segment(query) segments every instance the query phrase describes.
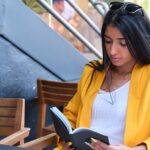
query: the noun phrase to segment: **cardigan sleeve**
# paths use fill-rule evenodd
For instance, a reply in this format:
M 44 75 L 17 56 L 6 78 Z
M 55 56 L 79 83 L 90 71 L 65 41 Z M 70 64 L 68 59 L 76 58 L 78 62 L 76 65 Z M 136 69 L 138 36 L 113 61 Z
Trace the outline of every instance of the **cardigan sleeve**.
M 75 95 L 73 97 L 69 102 L 68 104 L 64 109 L 64 114 L 67 118 L 69 121 L 72 127 L 72 128 L 76 128 L 77 119 L 80 112 L 80 108 L 82 107 L 82 100 L 83 94 L 85 94 L 87 88 L 85 87 L 85 83 L 87 86 L 87 78 L 88 80 L 91 76 L 91 71 L 94 69 L 90 68 L 92 67 L 86 66 L 84 70 L 78 83 L 78 86 L 77 91 Z

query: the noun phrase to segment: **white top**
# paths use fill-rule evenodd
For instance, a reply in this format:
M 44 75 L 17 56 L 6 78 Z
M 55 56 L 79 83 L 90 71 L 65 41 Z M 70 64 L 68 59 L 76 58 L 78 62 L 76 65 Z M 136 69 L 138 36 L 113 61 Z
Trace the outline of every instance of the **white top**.
M 116 90 L 111 92 L 112 93 L 101 90 L 99 92 L 97 95 L 93 104 L 92 111 L 91 127 L 90 128 L 100 133 L 108 136 L 109 138 L 110 144 L 123 144 L 124 132 L 125 127 L 126 113 L 128 98 L 128 94 L 130 81 L 129 81 L 122 86 Z M 114 104 L 112 104 L 112 99 L 114 102 Z

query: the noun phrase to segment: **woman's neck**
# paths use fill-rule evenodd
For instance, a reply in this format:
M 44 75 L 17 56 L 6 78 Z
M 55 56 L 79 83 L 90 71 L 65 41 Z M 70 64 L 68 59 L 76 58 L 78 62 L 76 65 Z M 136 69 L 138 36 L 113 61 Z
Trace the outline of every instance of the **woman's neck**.
M 110 65 L 108 69 L 107 71 L 106 69 L 106 76 L 104 82 L 102 86 L 102 90 L 103 89 L 107 91 L 112 91 L 120 87 L 130 80 L 132 71 L 134 67 L 135 63 L 135 61 L 133 62 L 131 64 L 131 61 L 129 65 L 127 64 L 123 66 L 119 66 L 121 67 Z
M 127 64 L 123 66 L 115 66 L 111 65 L 110 68 L 111 71 L 116 74 L 120 75 L 124 75 L 131 74 L 132 71 L 134 67 L 135 63 L 135 61 L 133 61 L 133 62 L 128 65 L 129 64 Z

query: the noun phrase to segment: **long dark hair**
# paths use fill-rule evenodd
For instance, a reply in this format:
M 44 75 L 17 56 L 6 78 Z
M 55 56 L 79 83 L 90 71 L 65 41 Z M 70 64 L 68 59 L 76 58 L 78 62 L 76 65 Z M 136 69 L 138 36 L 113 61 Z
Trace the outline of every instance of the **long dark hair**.
M 124 10 L 124 11 L 121 9 L 119 9 L 116 13 L 115 10 L 110 10 L 107 14 L 104 20 L 102 28 L 102 39 L 103 55 L 103 59 L 104 63 L 106 66 L 108 65 L 110 61 L 106 52 L 104 35 L 107 27 L 109 25 L 116 27 L 122 34 L 126 40 L 127 46 L 132 56 L 135 58 L 136 62 L 143 65 L 150 64 L 150 21 L 148 17 L 142 8 L 141 7 L 140 11 L 132 14 L 130 14 Z M 131 3 L 130 4 L 138 6 L 135 4 Z
M 125 7 L 121 7 L 118 9 L 110 9 L 106 15 L 103 22 L 101 34 L 102 38 L 102 42 L 103 60 L 103 64 L 99 63 L 99 61 L 97 61 L 91 62 L 87 65 L 93 68 L 93 73 L 91 79 L 91 84 L 95 71 L 99 71 L 106 70 L 111 63 L 106 51 L 105 43 L 105 39 L 104 37 L 107 26 L 113 26 L 117 28 L 122 34 L 124 37 L 126 41 L 127 46 L 132 56 L 135 58 L 136 62 L 142 65 L 145 65 L 150 64 L 150 21 L 148 17 L 142 8 L 142 7 L 139 6 L 133 3 L 123 3 L 122 2 L 122 6 L 127 6 Z M 128 12 L 133 10 L 126 10 L 129 4 L 132 6 L 131 8 L 135 6 L 135 8 L 139 8 L 138 11 L 132 12 Z

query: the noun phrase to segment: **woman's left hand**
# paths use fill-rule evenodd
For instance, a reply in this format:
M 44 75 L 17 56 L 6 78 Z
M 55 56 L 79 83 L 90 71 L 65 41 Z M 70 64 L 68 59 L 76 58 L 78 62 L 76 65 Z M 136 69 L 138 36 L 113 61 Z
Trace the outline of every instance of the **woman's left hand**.
M 114 145 L 111 145 L 109 146 L 110 150 L 147 150 L 146 145 L 144 144 L 134 147 L 130 148 L 132 147 L 128 147 L 124 145 L 118 144 Z
M 137 146 L 132 148 L 121 144 L 109 145 L 106 144 L 98 140 L 94 141 L 91 143 L 91 145 L 93 149 L 94 150 L 147 150 L 146 145 L 144 144 Z
M 110 150 L 133 150 L 133 148 L 128 147 L 124 145 L 118 144 L 116 145 L 111 145 L 109 146 Z M 134 150 L 136 150 L 135 148 Z M 137 148 L 137 150 L 138 150 L 138 149 Z

